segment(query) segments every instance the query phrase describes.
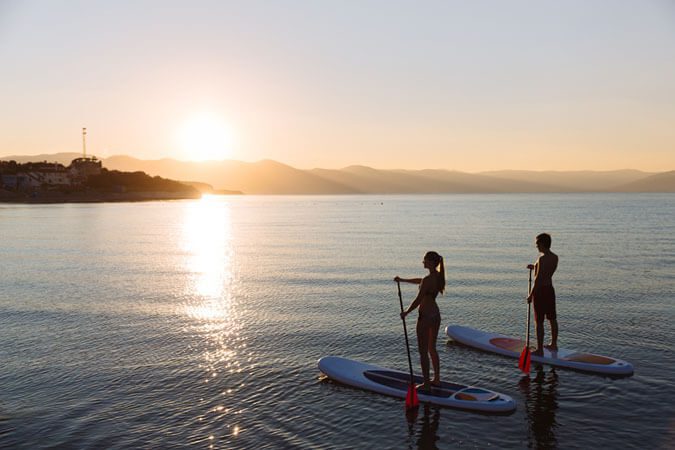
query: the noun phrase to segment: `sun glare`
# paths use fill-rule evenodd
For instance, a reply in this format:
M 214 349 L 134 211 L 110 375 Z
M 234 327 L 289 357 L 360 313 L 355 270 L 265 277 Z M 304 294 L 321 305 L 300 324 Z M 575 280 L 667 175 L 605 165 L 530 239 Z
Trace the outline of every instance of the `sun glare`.
M 209 114 L 203 114 L 194 117 L 187 121 L 181 128 L 179 132 L 179 137 L 184 158 L 195 161 L 220 160 L 232 158 L 233 136 L 231 126 L 223 119 L 217 115 Z
M 184 248 L 191 256 L 187 262 L 189 270 L 194 273 L 194 284 L 189 291 L 207 300 L 212 300 L 219 304 L 230 295 L 226 288 L 232 281 L 230 236 L 229 225 L 230 221 L 228 204 L 213 197 L 207 196 L 196 202 L 191 202 L 186 209 L 188 213 L 186 217 L 185 230 Z M 208 317 L 208 308 L 202 308 L 199 315 Z

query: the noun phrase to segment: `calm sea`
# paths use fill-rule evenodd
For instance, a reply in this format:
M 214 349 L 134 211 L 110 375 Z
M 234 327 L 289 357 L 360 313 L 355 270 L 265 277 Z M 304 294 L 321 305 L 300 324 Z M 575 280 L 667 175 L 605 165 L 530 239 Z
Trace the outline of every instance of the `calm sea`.
M 675 315 L 675 197 L 671 194 L 606 194 L 510 195 L 210 197 L 195 201 L 108 204 L 0 205 L 0 448 L 479 448 L 673 448 L 675 437 L 673 326 Z M 443 325 L 460 324 L 516 336 L 525 335 L 527 265 L 537 257 L 533 236 L 544 230 L 553 235 L 553 249 L 561 258 L 556 280 L 561 346 L 624 358 L 635 365 L 635 376 L 618 379 L 538 366 L 529 379 L 521 376 L 515 360 L 479 352 L 439 338 L 442 373 L 446 380 L 482 386 L 508 394 L 518 401 L 515 414 L 495 416 L 434 407 L 422 407 L 415 422 L 407 423 L 403 401 L 322 381 L 315 362 L 329 353 L 406 371 L 407 361 L 394 276 L 423 276 L 423 253 L 433 249 L 445 256 L 448 282 L 447 294 L 439 298 Z M 404 284 L 404 302 L 412 301 L 416 288 Z

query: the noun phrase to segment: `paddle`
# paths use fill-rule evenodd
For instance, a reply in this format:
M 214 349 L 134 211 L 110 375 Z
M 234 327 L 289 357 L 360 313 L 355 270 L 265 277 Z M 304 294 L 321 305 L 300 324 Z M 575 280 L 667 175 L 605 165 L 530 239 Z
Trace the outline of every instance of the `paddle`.
M 405 403 L 406 409 L 417 408 L 419 404 L 414 378 L 408 339 L 405 318 L 402 317 L 403 326 L 405 338 L 407 354 L 409 364 L 410 376 L 410 381 L 407 394 Z M 400 304 L 400 309 L 402 314 L 404 312 L 401 291 L 400 287 L 400 283 L 401 282 L 397 281 L 398 293 Z
M 520 370 L 529 375 L 530 370 L 531 356 L 531 352 L 529 347 L 530 333 L 530 314 L 531 308 L 530 303 L 528 300 L 527 323 L 526 340 L 526 344 L 520 355 L 519 362 L 518 366 Z M 528 298 L 531 292 L 532 278 L 532 270 L 530 267 L 529 271 L 528 292 Z

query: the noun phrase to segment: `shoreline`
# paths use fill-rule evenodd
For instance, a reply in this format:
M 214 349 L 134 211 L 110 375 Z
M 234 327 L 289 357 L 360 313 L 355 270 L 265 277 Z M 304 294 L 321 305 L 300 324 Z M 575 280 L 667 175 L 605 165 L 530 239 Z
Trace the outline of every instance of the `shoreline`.
M 0 191 L 0 203 L 31 204 L 79 203 L 129 202 L 149 201 L 158 200 L 173 200 L 200 199 L 203 193 L 197 192 L 167 192 L 157 191 L 116 193 L 94 192 L 59 193 L 49 192 L 39 192 L 35 197 L 28 194 L 5 191 Z
M 92 192 L 84 193 L 68 193 L 40 192 L 34 198 L 27 194 L 0 190 L 0 204 L 49 204 L 137 202 L 165 200 L 190 200 L 201 199 L 204 195 L 221 196 L 241 196 L 245 194 L 234 191 L 224 192 L 181 192 L 183 193 L 156 191 L 141 192 L 109 193 Z M 569 194 L 573 195 L 614 194 L 674 194 L 670 192 L 665 191 L 645 192 L 611 192 L 582 191 L 578 192 L 474 192 L 440 193 L 385 193 L 329 194 L 255 194 L 259 196 L 267 196 L 271 197 L 280 196 L 314 197 L 347 196 L 381 197 L 414 196 L 455 195 L 516 195 L 520 194 L 551 195 Z

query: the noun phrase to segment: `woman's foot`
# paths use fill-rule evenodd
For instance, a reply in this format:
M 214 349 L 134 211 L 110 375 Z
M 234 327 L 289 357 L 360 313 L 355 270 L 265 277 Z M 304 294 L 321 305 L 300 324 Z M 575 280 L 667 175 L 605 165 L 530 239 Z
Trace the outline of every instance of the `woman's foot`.
M 423 382 L 425 383 L 418 384 L 416 387 L 417 390 L 427 392 L 431 390 L 431 384 L 427 382 Z

